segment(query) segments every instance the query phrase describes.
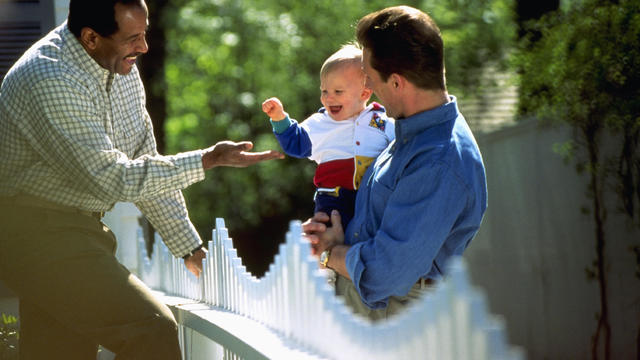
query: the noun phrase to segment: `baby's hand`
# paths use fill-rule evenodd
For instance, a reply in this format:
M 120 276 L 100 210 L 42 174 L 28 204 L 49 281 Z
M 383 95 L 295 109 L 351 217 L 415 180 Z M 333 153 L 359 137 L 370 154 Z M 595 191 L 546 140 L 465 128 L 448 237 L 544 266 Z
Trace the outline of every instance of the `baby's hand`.
M 274 121 L 279 121 L 283 120 L 286 116 L 281 101 L 277 98 L 273 97 L 266 100 L 262 103 L 262 110 Z

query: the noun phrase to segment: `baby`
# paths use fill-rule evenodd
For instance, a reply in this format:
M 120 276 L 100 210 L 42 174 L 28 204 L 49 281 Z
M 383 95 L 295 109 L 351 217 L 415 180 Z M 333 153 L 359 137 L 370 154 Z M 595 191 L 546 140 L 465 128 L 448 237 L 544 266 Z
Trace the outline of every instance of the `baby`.
M 306 157 L 318 163 L 313 181 L 317 189 L 314 197 L 315 211 L 330 214 L 335 208 L 340 214 L 344 229 L 353 217 L 356 191 L 367 168 L 395 137 L 394 128 L 394 121 L 386 116 L 385 109 L 378 103 L 366 104 L 372 94 L 372 90 L 366 86 L 364 74 L 362 70 L 362 50 L 354 45 L 345 45 L 325 61 L 320 71 L 322 108 L 299 124 L 286 113 L 280 100 L 276 98 L 265 99 L 261 107 L 269 117 L 276 137 L 286 154 L 301 158 Z

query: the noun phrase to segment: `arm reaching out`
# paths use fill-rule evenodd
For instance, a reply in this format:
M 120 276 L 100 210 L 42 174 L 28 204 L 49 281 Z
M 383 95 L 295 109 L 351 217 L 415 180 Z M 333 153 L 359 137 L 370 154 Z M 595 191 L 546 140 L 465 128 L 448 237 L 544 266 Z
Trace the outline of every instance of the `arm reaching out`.
M 274 121 L 281 121 L 286 117 L 286 113 L 284 111 L 283 106 L 281 102 L 278 98 L 273 97 L 268 99 L 263 102 L 262 106 L 262 110 Z
M 263 161 L 275 159 L 281 159 L 285 156 L 277 151 L 271 150 L 260 152 L 249 152 L 253 147 L 253 143 L 246 141 L 238 143 L 230 141 L 220 141 L 215 145 L 205 150 L 202 159 L 203 167 L 206 171 L 211 168 L 219 166 L 240 167 L 246 167 Z

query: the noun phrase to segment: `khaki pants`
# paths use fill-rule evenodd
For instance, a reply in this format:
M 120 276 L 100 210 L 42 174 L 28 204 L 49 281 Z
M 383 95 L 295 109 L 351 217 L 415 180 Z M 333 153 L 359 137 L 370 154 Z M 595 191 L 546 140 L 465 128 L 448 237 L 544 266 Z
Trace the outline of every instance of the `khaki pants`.
M 365 317 L 375 322 L 383 319 L 387 319 L 405 310 L 412 301 L 420 298 L 426 292 L 428 288 L 421 289 L 420 284 L 414 285 L 407 295 L 399 297 L 393 296 L 389 298 L 388 307 L 380 309 L 371 309 L 363 303 L 352 281 L 340 275 L 337 275 L 336 282 L 336 295 L 342 296 L 347 304 L 352 310 L 355 313 Z
M 13 204 L 6 198 L 0 198 L 0 278 L 20 297 L 20 334 L 19 347 L 20 359 L 96 359 L 98 343 L 116 354 L 118 359 L 181 359 L 176 322 L 168 307 L 156 300 L 147 287 L 115 259 L 116 240 L 112 232 L 96 218 L 82 214 Z

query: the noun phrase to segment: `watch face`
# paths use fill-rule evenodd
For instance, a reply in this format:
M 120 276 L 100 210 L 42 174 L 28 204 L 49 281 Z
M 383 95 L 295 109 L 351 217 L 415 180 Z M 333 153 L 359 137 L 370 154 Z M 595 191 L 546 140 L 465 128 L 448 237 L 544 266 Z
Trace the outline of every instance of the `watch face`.
M 328 258 L 329 254 L 326 250 L 321 253 L 320 260 L 321 263 L 326 266 L 327 261 L 328 263 Z

